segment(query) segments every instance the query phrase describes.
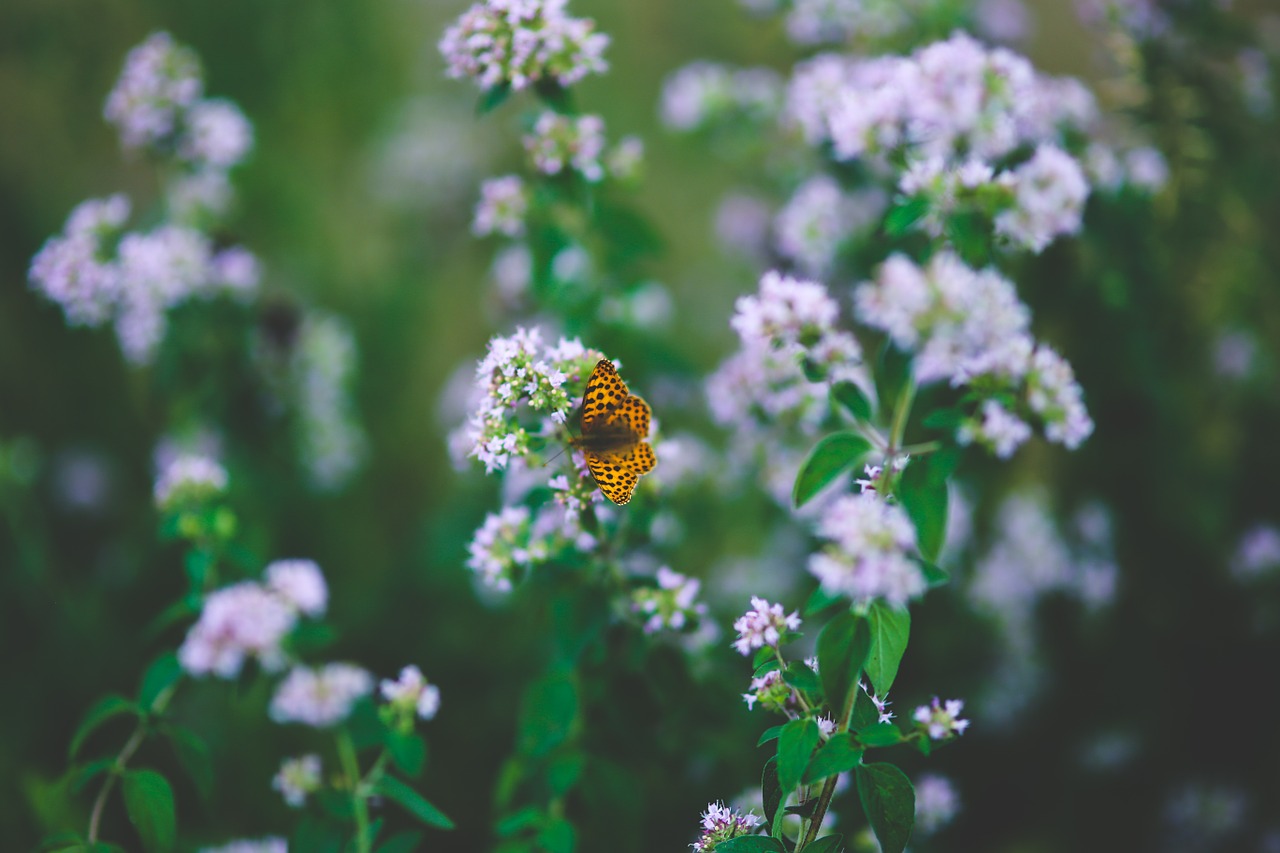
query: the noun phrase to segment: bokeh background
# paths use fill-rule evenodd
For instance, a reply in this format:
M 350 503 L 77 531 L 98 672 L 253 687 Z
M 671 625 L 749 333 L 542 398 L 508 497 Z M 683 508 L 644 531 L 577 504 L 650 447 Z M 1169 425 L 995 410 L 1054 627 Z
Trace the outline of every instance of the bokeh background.
M 471 86 L 445 80 L 435 41 L 465 4 L 452 0 L 172 3 L 125 0 L 8 0 L 0 6 L 0 630 L 0 848 L 30 849 L 47 830 L 83 825 L 88 803 L 61 790 L 68 740 L 81 713 L 103 692 L 132 690 L 146 661 L 182 635 L 147 632 L 147 623 L 182 591 L 177 547 L 156 544 L 152 453 L 169 420 L 173 387 L 209 378 L 129 368 L 109 331 L 73 329 L 26 285 L 29 260 L 81 199 L 120 191 L 154 197 L 156 179 L 144 162 L 123 156 L 101 108 L 128 49 L 161 28 L 202 56 L 207 92 L 236 101 L 255 125 L 255 153 L 237 173 L 239 204 L 230 230 L 265 262 L 265 291 L 345 317 L 360 346 L 356 402 L 371 448 L 363 471 L 336 495 L 307 490 L 283 439 L 243 402 L 243 376 L 200 392 L 227 416 L 235 499 L 261 557 L 312 556 L 329 577 L 338 652 L 386 676 L 415 661 L 443 691 L 443 712 L 426 730 L 431 756 L 423 791 L 460 825 L 428 849 L 487 850 L 498 766 L 511 749 L 521 693 L 546 652 L 528 641 L 539 615 L 480 602 L 464 564 L 466 543 L 496 495 L 478 471 L 456 472 L 446 453 L 445 385 L 504 326 L 488 283 L 494 246 L 468 233 L 478 181 L 518 165 L 518 109 L 476 118 Z M 1116 92 L 1104 42 L 1082 26 L 1071 3 L 1029 2 L 1034 29 L 1018 47 L 1046 72 L 1078 75 L 1131 113 L 1170 162 L 1171 182 L 1153 202 L 1090 206 L 1084 240 L 1062 241 L 1016 271 L 1037 323 L 1074 364 L 1099 428 L 1080 453 L 1032 446 L 1011 466 L 975 460 L 961 471 L 978 543 L 997 540 L 1002 496 L 1044 483 L 1046 512 L 1066 531 L 1080 507 L 1105 506 L 1118 582 L 1102 608 L 1051 594 L 1034 611 L 1034 696 L 1001 712 L 989 700 L 962 741 L 928 763 L 956 782 L 964 808 L 934 850 L 1280 850 L 1280 735 L 1271 720 L 1280 647 L 1280 573 L 1232 571 L 1243 535 L 1280 519 L 1280 125 L 1244 107 L 1231 70 L 1239 49 L 1267 32 L 1267 0 L 1198 16 L 1178 5 L 1180 41 L 1147 50 L 1148 92 L 1135 101 Z M 579 86 L 579 104 L 604 116 L 612 134 L 637 133 L 646 139 L 646 176 L 633 201 L 663 238 L 650 270 L 678 307 L 662 341 L 620 340 L 623 360 L 704 376 L 732 349 L 732 300 L 755 287 L 755 272 L 715 245 L 713 212 L 740 172 L 708 146 L 663 131 L 656 114 L 664 76 L 697 57 L 784 70 L 799 56 L 778 25 L 751 18 L 732 0 L 575 0 L 573 8 L 612 36 L 610 73 Z M 672 649 L 608 686 L 613 713 L 593 749 L 611 769 L 578 808 L 585 850 L 684 849 L 705 803 L 749 788 L 766 756 L 751 747 L 764 723 L 740 706 L 747 670 L 726 646 L 712 675 L 693 676 Z M 178 785 L 183 837 L 209 841 L 287 830 L 292 816 L 266 784 L 282 757 L 304 748 L 303 734 L 262 724 L 263 687 L 195 693 L 177 710 L 214 743 L 219 783 L 208 801 Z M 933 693 L 974 697 L 1001 674 L 1007 637 L 954 590 L 931 593 L 919 609 L 900 687 L 902 710 Z M 703 577 L 755 547 L 749 525 L 728 525 L 708 496 L 723 550 L 678 568 Z M 748 595 L 730 579 L 717 614 L 726 626 Z M 671 421 L 697 424 L 696 412 L 672 412 Z M 146 761 L 170 766 L 160 748 Z M 902 757 L 913 776 L 925 763 Z

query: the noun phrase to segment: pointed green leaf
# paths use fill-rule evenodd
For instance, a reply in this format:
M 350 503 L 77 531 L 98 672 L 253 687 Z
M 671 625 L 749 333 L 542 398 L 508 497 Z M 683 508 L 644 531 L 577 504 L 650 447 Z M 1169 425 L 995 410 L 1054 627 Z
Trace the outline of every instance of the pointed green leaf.
M 957 407 L 947 407 L 934 410 L 922 419 L 922 425 L 927 428 L 949 432 L 953 432 L 958 428 L 965 418 L 963 410 Z
M 929 201 L 925 196 L 916 196 L 901 201 L 887 213 L 884 223 L 885 233 L 890 236 L 901 236 L 911 229 L 924 215 L 928 211 Z
M 580 752 L 562 752 L 552 757 L 549 761 L 544 772 L 546 784 L 554 796 L 563 796 L 578 783 L 586 764 L 585 758 Z
M 948 503 L 947 478 L 954 466 L 951 455 L 944 451 L 929 456 L 912 458 L 901 478 L 898 488 L 898 498 L 916 527 L 918 548 L 925 560 L 936 561 L 945 539 Z
M 73 793 L 78 793 L 94 779 L 113 768 L 115 764 L 115 757 L 96 759 L 95 760 L 71 769 L 68 774 L 68 782 Z
M 761 735 L 757 743 L 757 747 L 761 746 L 779 737 L 783 726 L 781 725 L 776 725 L 765 730 Z
M 852 382 L 844 381 L 835 384 L 831 390 L 832 397 L 858 421 L 866 422 L 870 421 L 873 413 L 872 404 L 859 386 Z
M 818 442 L 802 464 L 793 488 L 793 503 L 797 508 L 803 505 L 838 476 L 856 466 L 871 449 L 870 443 L 864 438 L 853 433 L 842 432 L 827 435 Z
M 123 794 L 127 813 L 147 850 L 163 853 L 172 849 L 176 841 L 176 812 L 172 789 L 164 776 L 153 770 L 143 769 L 125 772 L 123 779 Z
M 820 732 L 816 723 L 809 719 L 793 720 L 784 725 L 778 740 L 777 758 L 778 780 L 784 795 L 788 794 L 799 785 L 814 750 L 820 739 Z
M 950 576 L 946 571 L 934 564 L 924 560 L 917 561 L 927 584 L 931 588 L 943 585 L 949 582 Z
M 452 821 L 413 789 L 395 777 L 387 775 L 382 777 L 377 786 L 378 791 L 398 803 L 426 825 L 442 829 L 453 829 L 454 825 Z
M 754 835 L 752 836 L 742 836 L 719 842 L 714 848 L 717 853 L 785 853 L 786 849 L 778 839 L 767 836 Z
M 857 731 L 875 724 L 879 719 L 879 710 L 868 694 L 863 689 L 857 689 L 855 703 L 850 722 L 850 728 Z
M 422 737 L 412 732 L 403 733 L 398 731 L 389 730 L 386 739 L 386 745 L 392 761 L 398 769 L 411 778 L 415 778 L 420 775 L 425 765 L 426 757 L 426 745 Z
M 851 735 L 846 732 L 835 734 L 817 751 L 805 773 L 803 781 L 807 783 L 817 782 L 830 776 L 853 769 L 861 763 L 863 751 Z
M 151 663 L 144 673 L 140 686 L 138 703 L 143 709 L 153 710 L 158 698 L 178 682 L 183 672 L 175 653 L 170 652 L 160 656 Z
M 857 732 L 857 740 L 866 747 L 883 747 L 897 744 L 902 741 L 901 732 L 890 722 L 878 722 Z
M 817 641 L 819 671 L 828 707 L 839 722 L 845 718 L 848 705 L 870 651 L 870 636 L 866 620 L 846 611 L 833 618 L 823 629 Z
M 802 662 L 795 661 L 788 665 L 783 674 L 783 680 L 790 686 L 807 694 L 817 694 L 821 689 L 818 674 L 806 664 Z
M 875 370 L 875 383 L 879 404 L 879 409 L 887 419 L 895 412 L 907 382 L 911 381 L 912 365 L 911 355 L 897 348 L 890 339 L 885 339 L 878 355 Z
M 856 784 L 862 806 L 884 853 L 902 853 L 909 839 L 914 822 L 915 804 L 914 789 L 905 774 L 894 765 L 885 763 L 859 765 L 855 770 Z
M 802 853 L 841 853 L 845 849 L 843 845 L 843 837 L 839 835 L 832 835 L 816 840 L 812 843 L 802 848 Z
M 491 87 L 481 95 L 477 104 L 477 115 L 482 116 L 492 111 L 505 102 L 511 93 L 511 87 L 509 83 L 504 82 Z
M 105 722 L 117 716 L 129 714 L 141 717 L 141 709 L 135 704 L 121 696 L 113 694 L 102 698 L 88 711 L 71 739 L 68 751 L 69 758 L 74 758 L 86 739 Z
M 805 605 L 803 614 L 806 619 L 811 619 L 826 610 L 838 604 L 844 603 L 846 599 L 843 595 L 830 593 L 819 584 L 814 590 Z
M 763 768 L 761 785 L 762 797 L 762 803 L 767 825 L 772 826 L 779 811 L 785 796 L 778 779 L 776 756 L 771 756 Z
M 872 687 L 878 696 L 884 696 L 889 692 L 908 644 L 910 628 L 910 612 L 904 608 L 900 610 L 880 601 L 875 601 L 869 610 L 868 619 L 871 642 L 870 651 L 865 668 Z

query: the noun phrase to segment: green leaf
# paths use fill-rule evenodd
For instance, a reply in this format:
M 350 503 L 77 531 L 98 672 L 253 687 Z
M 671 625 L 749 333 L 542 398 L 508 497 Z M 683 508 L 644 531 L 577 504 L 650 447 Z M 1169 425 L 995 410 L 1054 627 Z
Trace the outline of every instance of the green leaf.
M 851 734 L 845 732 L 833 735 L 817 752 L 813 757 L 803 779 L 805 783 L 817 782 L 830 776 L 853 769 L 861 763 L 863 752 Z
M 541 849 L 549 853 L 573 853 L 576 846 L 576 834 L 572 824 L 562 818 L 555 818 L 548 822 L 537 835 L 537 843 Z
M 190 589 L 195 591 L 204 590 L 210 571 L 215 563 L 213 553 L 201 547 L 188 552 L 184 560 L 184 567 L 188 578 Z
M 503 82 L 489 88 L 481 95 L 477 103 L 477 115 L 482 116 L 492 111 L 505 102 L 511 93 L 511 87 L 509 83 Z
M 343 725 L 349 735 L 355 748 L 361 750 L 385 746 L 387 738 L 387 727 L 381 718 L 371 697 L 365 696 L 357 700 Z
M 577 685 L 571 670 L 564 669 L 549 673 L 529 686 L 524 696 L 519 726 L 519 748 L 522 753 L 535 757 L 544 756 L 567 739 L 574 727 L 579 713 Z
M 878 722 L 857 732 L 857 740 L 867 747 L 883 747 L 897 744 L 902 741 L 901 732 L 890 722 Z
M 190 778 L 202 799 L 208 800 L 212 793 L 214 778 L 213 764 L 209 747 L 206 741 L 193 731 L 184 727 L 170 725 L 164 728 L 163 732 L 171 744 L 179 763 Z
M 777 663 L 776 653 L 773 647 L 767 646 L 763 646 L 754 653 L 753 660 L 753 670 L 758 672 L 761 667 L 771 663 L 776 667 Z
M 395 730 L 389 730 L 386 739 L 386 745 L 392 761 L 398 769 L 408 776 L 416 778 L 420 775 L 425 765 L 426 757 L 426 745 L 422 737 L 412 732 L 403 733 Z
M 914 822 L 915 802 L 914 789 L 905 774 L 896 766 L 886 763 L 861 764 L 855 771 L 857 790 L 865 813 L 880 844 L 883 853 L 902 853 L 909 839 Z
M 884 222 L 885 233 L 890 236 L 901 236 L 911 229 L 927 212 L 929 205 L 928 199 L 922 195 L 903 200 L 888 212 Z
M 530 828 L 540 826 L 545 821 L 545 816 L 541 810 L 533 806 L 528 806 L 497 820 L 494 826 L 495 833 L 500 837 L 507 837 L 521 832 Z
M 421 832 L 413 831 L 407 831 L 393 835 L 375 849 L 374 853 L 413 853 L 422 842 L 423 836 Z
M 885 696 L 889 692 L 908 644 L 911 620 L 909 610 L 897 609 L 880 601 L 875 601 L 869 610 L 868 617 L 871 646 L 865 668 L 872 687 L 878 696 Z
M 302 818 L 289 840 L 288 850 L 307 851 L 311 853 L 341 853 L 346 834 L 342 829 L 320 819 L 307 815 Z
M 931 588 L 943 585 L 949 582 L 950 576 L 947 572 L 931 562 L 920 560 L 918 563 L 925 578 L 927 585 Z
M 382 777 L 377 784 L 378 791 L 403 806 L 414 816 L 428 826 L 443 829 L 453 829 L 454 825 L 452 821 L 413 789 L 397 778 L 388 775 Z
M 850 721 L 850 727 L 854 730 L 860 730 L 879 722 L 879 710 L 868 694 L 860 688 L 856 693 L 854 708 Z
M 778 839 L 767 836 L 753 835 L 755 836 L 741 836 L 720 842 L 714 848 L 717 853 L 785 853 L 786 848 Z
M 121 696 L 113 694 L 102 698 L 88 711 L 71 739 L 68 751 L 68 757 L 73 759 L 86 739 L 98 728 L 109 719 L 125 714 L 142 715 L 142 710 L 137 705 Z
M 838 404 L 851 414 L 858 421 L 866 422 L 870 421 L 873 414 L 872 404 L 859 386 L 852 382 L 842 381 L 835 384 L 831 390 L 831 394 Z
M 853 691 L 856 687 L 870 650 L 870 635 L 866 620 L 847 611 L 838 615 L 825 625 L 817 641 L 819 671 L 828 706 L 837 722 L 845 719 Z
M 776 725 L 765 730 L 761 735 L 757 743 L 757 747 L 761 746 L 779 737 L 783 726 L 781 725 Z
M 178 682 L 183 672 L 176 655 L 171 652 L 162 655 L 153 661 L 145 671 L 140 686 L 138 703 L 141 708 L 153 711 L 157 699 Z
M 793 503 L 797 508 L 803 505 L 840 474 L 856 466 L 871 449 L 870 443 L 864 438 L 853 433 L 842 432 L 828 435 L 819 441 L 802 464 L 793 488 Z
M 101 758 L 71 769 L 68 774 L 68 782 L 73 793 L 78 793 L 96 777 L 111 770 L 115 763 L 115 757 L 110 758 Z
M 793 720 L 784 725 L 779 737 L 777 752 L 777 768 L 780 787 L 784 794 L 788 794 L 798 786 L 809 763 L 815 748 L 820 740 L 820 732 L 816 723 L 809 719 Z
M 895 410 L 907 382 L 911 380 L 912 360 L 910 355 L 897 348 L 890 339 L 886 339 L 879 352 L 875 371 L 876 387 L 880 410 L 887 417 Z
M 585 766 L 585 757 L 580 753 L 575 751 L 556 755 L 549 761 L 545 771 L 545 777 L 546 783 L 553 796 L 562 796 L 576 785 L 581 776 Z
M 767 825 L 772 826 L 785 798 L 785 794 L 779 783 L 776 756 L 771 756 L 763 768 L 761 785 L 762 797 L 762 803 Z
M 789 664 L 783 674 L 783 679 L 785 683 L 798 690 L 808 694 L 817 694 L 821 688 L 817 673 L 806 664 L 798 661 Z
M 143 769 L 125 772 L 123 779 L 123 794 L 127 813 L 148 851 L 170 851 L 176 843 L 176 813 L 172 789 L 164 776 L 153 770 Z
M 802 848 L 802 853 L 840 853 L 844 850 L 843 843 L 843 837 L 839 835 L 831 835 L 814 841 L 814 842 Z
M 918 548 L 925 560 L 936 561 L 944 541 L 946 532 L 948 500 L 947 479 L 953 467 L 951 455 L 943 451 L 929 456 L 912 458 L 902 476 L 898 488 L 898 498 L 916 527 Z

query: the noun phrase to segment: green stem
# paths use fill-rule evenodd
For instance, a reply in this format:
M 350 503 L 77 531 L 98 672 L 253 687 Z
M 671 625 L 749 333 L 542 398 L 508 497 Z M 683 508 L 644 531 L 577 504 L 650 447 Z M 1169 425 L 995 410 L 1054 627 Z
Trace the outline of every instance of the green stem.
M 176 690 L 176 684 L 158 694 L 146 714 L 141 718 L 135 730 L 116 757 L 92 808 L 86 840 L 90 845 L 97 843 L 103 810 L 116 781 L 125 771 L 127 764 L 143 743 L 149 730 L 150 717 L 164 712 Z
M 356 825 L 356 853 L 371 853 L 371 845 L 368 833 L 370 822 L 365 786 L 361 784 L 361 778 L 355 746 L 348 732 L 343 729 L 337 737 L 337 747 L 344 774 L 349 782 Z
M 889 487 L 892 480 L 895 459 L 900 453 L 907 423 L 917 389 L 914 380 L 909 380 L 904 387 L 895 409 L 884 463 L 881 475 L 876 485 L 877 492 L 882 496 L 888 496 L 891 491 Z

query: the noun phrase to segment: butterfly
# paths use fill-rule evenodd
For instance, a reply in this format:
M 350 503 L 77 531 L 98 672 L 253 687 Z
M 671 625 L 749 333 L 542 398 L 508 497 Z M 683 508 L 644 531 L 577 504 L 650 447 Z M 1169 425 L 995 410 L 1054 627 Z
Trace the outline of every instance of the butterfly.
M 657 458 L 646 440 L 650 426 L 650 408 L 644 400 L 630 394 L 611 361 L 602 358 L 596 365 L 586 385 L 581 407 L 581 436 L 570 440 L 570 444 L 583 452 L 588 469 L 604 495 L 619 506 L 629 502 L 639 478 L 653 469 Z

